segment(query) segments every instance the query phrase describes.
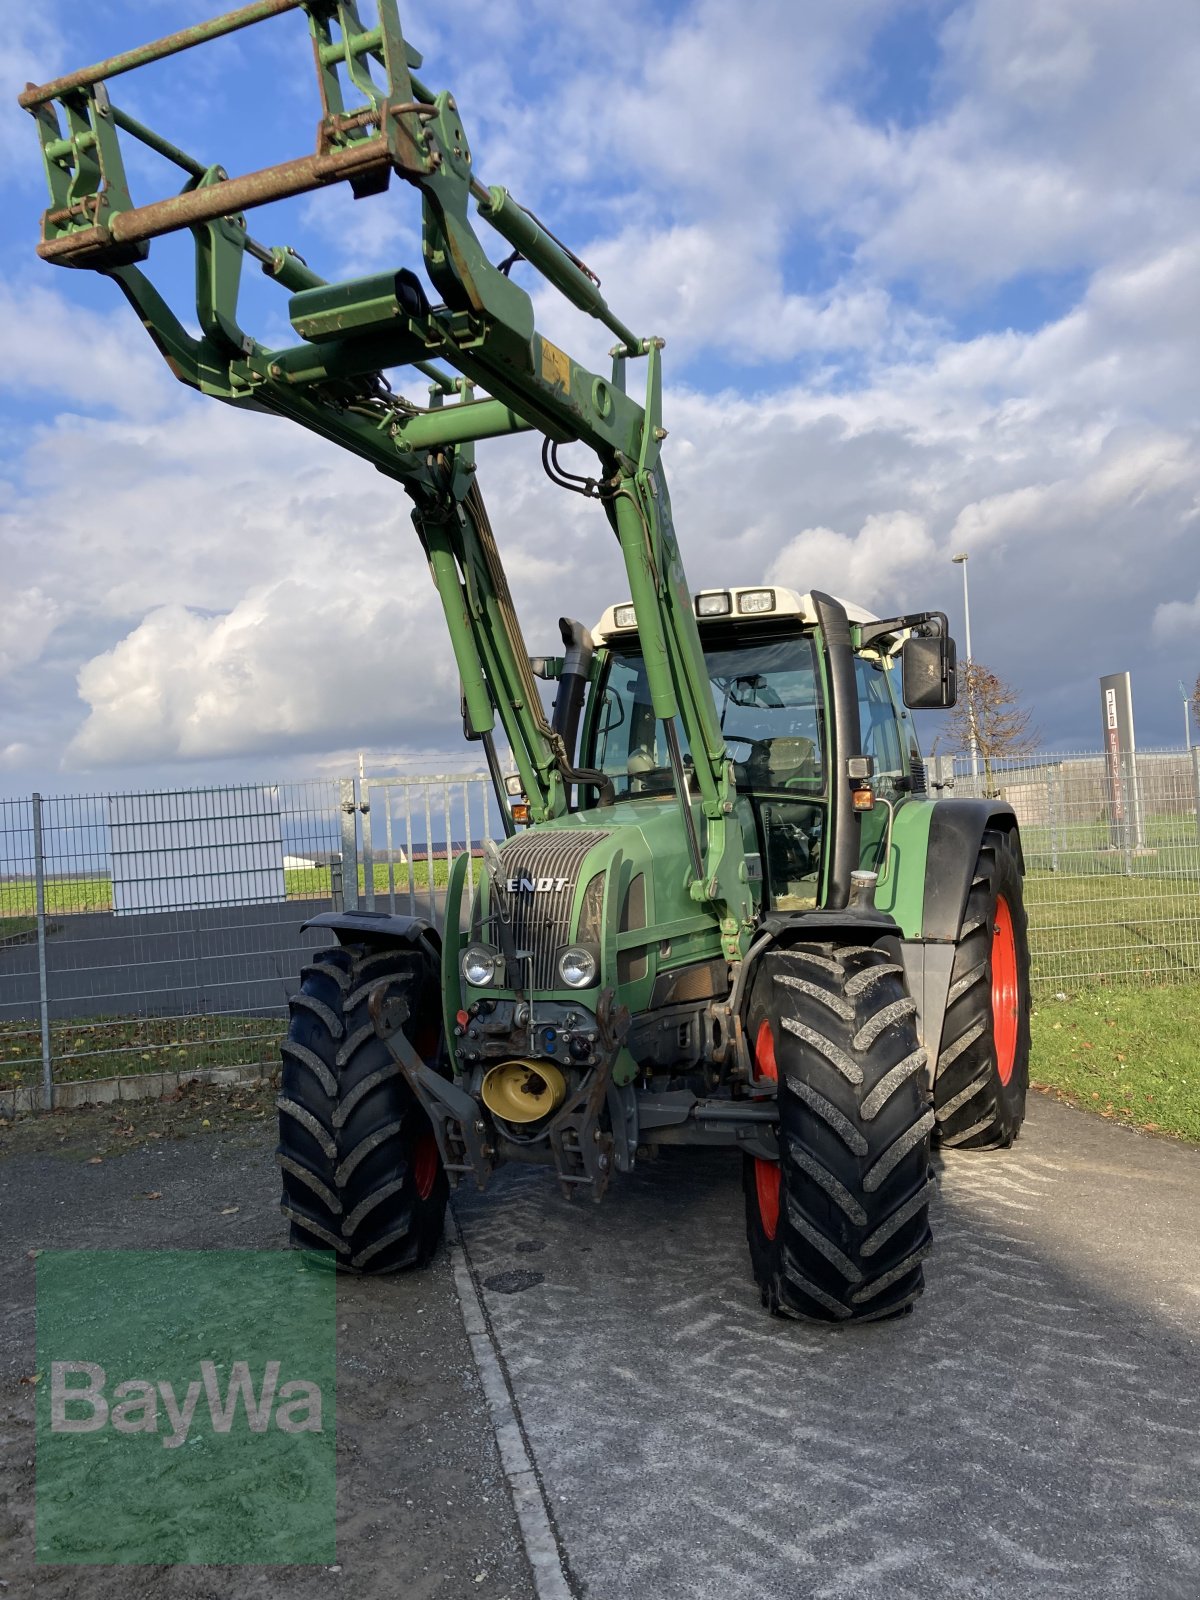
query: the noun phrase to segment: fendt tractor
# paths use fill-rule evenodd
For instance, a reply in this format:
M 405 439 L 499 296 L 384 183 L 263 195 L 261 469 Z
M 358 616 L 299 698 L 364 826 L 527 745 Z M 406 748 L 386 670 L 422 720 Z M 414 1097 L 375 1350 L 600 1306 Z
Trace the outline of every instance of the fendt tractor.
M 469 899 L 465 852 L 452 862 L 442 923 L 348 907 L 314 919 L 334 942 L 304 968 L 282 1054 L 278 1159 L 292 1240 L 355 1271 L 385 1272 L 427 1264 L 441 1237 L 450 1180 L 484 1185 L 501 1162 L 545 1162 L 568 1194 L 600 1196 L 661 1145 L 731 1146 L 740 1150 L 752 1272 L 771 1311 L 826 1322 L 864 1322 L 908 1311 L 924 1286 L 933 1141 L 972 1149 L 1010 1145 L 1022 1122 L 1028 1074 L 1028 959 L 1018 820 L 1005 803 L 930 796 L 909 711 L 953 704 L 956 654 L 943 613 L 878 617 L 829 595 L 762 584 L 692 591 L 682 567 L 662 463 L 661 338 L 640 336 L 610 309 L 590 269 L 505 189 L 481 182 L 455 96 L 428 85 L 391 0 L 364 22 L 351 0 L 258 0 L 238 11 L 23 93 L 38 126 L 51 198 L 42 223 L 41 258 L 112 279 L 180 381 L 239 408 L 280 414 L 362 458 L 406 489 L 461 675 L 464 734 L 481 743 L 503 817 L 503 842 L 487 846 Z M 307 18 L 321 102 L 316 152 L 239 177 L 194 158 L 117 106 L 107 87 L 118 76 L 282 12 Z M 554 483 L 597 501 L 619 545 L 629 594 L 592 625 L 562 619 L 560 654 L 530 659 L 476 477 L 476 442 L 522 432 L 540 433 L 542 465 Z M 246 228 L 249 209 L 345 181 L 359 200 L 384 193 L 395 176 L 421 194 L 423 265 L 328 283 L 289 247 L 262 245 Z M 516 263 L 614 336 L 611 372 L 590 371 L 536 329 L 532 298 L 512 270 Z M 194 333 L 143 271 L 153 238 L 188 229 L 195 240 Z M 239 323 L 239 283 L 249 261 L 284 291 L 295 344 L 267 349 Z M 178 193 L 135 205 L 122 158 L 131 141 L 184 173 Z M 385 377 L 405 369 L 431 385 L 416 404 Z M 572 443 L 591 448 L 587 473 L 560 455 Z M 507 257 L 494 265 L 476 230 L 481 222 Z M 629 392 L 633 363 L 643 363 L 644 401 Z

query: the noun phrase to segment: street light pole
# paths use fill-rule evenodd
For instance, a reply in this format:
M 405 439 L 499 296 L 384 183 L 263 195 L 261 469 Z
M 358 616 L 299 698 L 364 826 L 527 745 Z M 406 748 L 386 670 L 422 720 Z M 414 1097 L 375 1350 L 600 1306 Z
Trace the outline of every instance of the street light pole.
M 977 783 L 979 772 L 978 751 L 972 674 L 968 671 L 967 680 L 968 722 L 972 779 Z M 968 554 L 960 553 L 952 557 L 953 564 L 960 565 L 962 570 L 966 658 L 969 669 L 973 664 L 970 627 L 968 577 L 967 570 Z

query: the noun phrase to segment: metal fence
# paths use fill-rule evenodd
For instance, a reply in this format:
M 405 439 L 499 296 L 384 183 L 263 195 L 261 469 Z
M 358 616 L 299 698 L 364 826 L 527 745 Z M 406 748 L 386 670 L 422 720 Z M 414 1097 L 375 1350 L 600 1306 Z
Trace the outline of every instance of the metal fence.
M 276 1059 L 281 1020 L 308 953 L 329 935 L 300 931 L 307 917 L 342 906 L 408 910 L 440 922 L 449 858 L 465 848 L 475 854 L 497 818 L 486 778 L 469 774 L 421 778 L 347 779 L 136 794 L 45 797 L 0 801 L 0 1091 L 23 1091 L 0 1104 L 64 1103 L 77 1095 L 65 1085 L 130 1079 L 130 1093 L 171 1086 L 198 1070 L 218 1073 Z
M 1200 980 L 1200 748 L 1187 751 L 1146 751 L 1114 761 L 1101 753 L 1038 755 L 995 761 L 973 777 L 965 760 L 957 760 L 950 794 L 994 794 L 1010 801 L 1020 820 L 1026 871 L 1025 887 L 1035 991 L 1056 992 L 1096 983 L 1137 982 L 1160 984 Z
M 465 849 L 475 858 L 500 825 L 486 775 L 469 774 L 347 779 L 146 794 L 42 797 L 0 801 L 0 1090 L 19 1089 L 23 1103 L 66 1102 L 74 1084 L 117 1079 L 133 1091 L 167 1087 L 201 1068 L 209 1072 L 274 1061 L 283 1017 L 307 953 L 327 935 L 301 932 L 302 922 L 320 910 L 343 906 L 410 911 L 440 923 L 450 858 Z M 930 763 L 940 794 L 997 793 L 1010 801 L 1021 818 L 1035 990 L 1044 994 L 1095 983 L 1196 981 L 1200 971 L 1200 752 L 1141 753 L 1117 772 L 1098 754 L 1029 757 L 996 763 L 973 779 L 961 763 Z

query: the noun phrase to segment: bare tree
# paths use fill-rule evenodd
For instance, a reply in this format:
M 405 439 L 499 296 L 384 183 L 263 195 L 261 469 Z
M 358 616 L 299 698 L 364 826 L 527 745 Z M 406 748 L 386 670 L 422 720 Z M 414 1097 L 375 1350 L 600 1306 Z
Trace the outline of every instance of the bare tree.
M 958 700 L 950 714 L 949 737 L 958 749 L 968 751 L 974 746 L 983 764 L 987 794 L 994 793 L 993 764 L 998 759 L 1032 753 L 1039 745 L 1038 731 L 1030 727 L 1031 712 L 1021 705 L 1016 690 L 981 663 L 968 659 L 958 664 Z M 1200 694 L 1199 678 L 1196 691 Z
M 1198 674 L 1190 700 L 1192 715 L 1198 729 L 1200 729 L 1200 674 Z

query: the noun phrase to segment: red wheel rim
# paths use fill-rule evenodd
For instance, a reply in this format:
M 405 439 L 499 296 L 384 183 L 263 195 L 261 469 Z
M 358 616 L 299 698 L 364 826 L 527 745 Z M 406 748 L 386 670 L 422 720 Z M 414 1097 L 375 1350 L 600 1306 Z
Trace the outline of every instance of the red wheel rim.
M 777 1231 L 780 1209 L 781 1168 L 779 1163 L 755 1157 L 755 1183 L 760 1222 L 767 1239 L 773 1241 Z M 754 1047 L 755 1065 L 759 1076 L 778 1082 L 778 1075 L 773 1035 L 768 1021 L 764 1019 L 759 1028 Z
M 997 901 L 994 919 L 991 952 L 991 981 L 993 1029 L 998 1074 L 1002 1084 L 1007 1086 L 1013 1073 L 1017 1046 L 1019 1007 L 1019 985 L 1016 943 L 1011 910 L 1005 898 L 1001 895 Z
M 439 1155 L 436 1141 L 432 1133 L 425 1133 L 417 1144 L 413 1160 L 414 1177 L 418 1194 L 422 1200 L 428 1199 L 436 1182 L 439 1165 Z

